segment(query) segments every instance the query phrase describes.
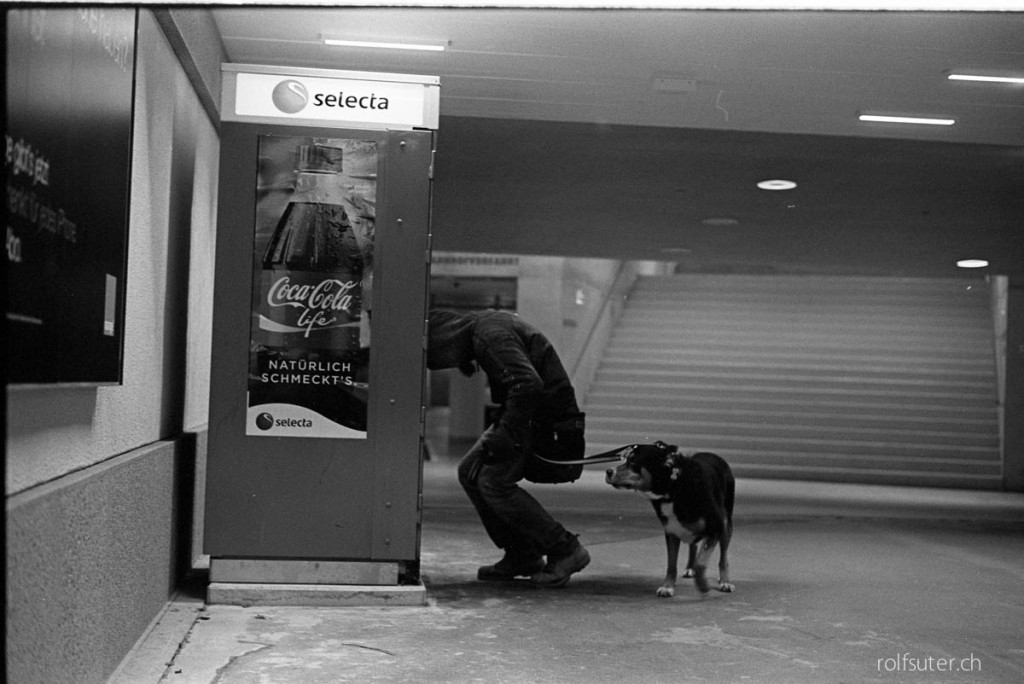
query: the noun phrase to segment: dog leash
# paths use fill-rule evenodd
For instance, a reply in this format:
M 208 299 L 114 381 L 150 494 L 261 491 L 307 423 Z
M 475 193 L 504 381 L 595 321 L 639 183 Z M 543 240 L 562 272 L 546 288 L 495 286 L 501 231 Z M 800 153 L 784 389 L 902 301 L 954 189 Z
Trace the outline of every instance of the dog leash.
M 554 460 L 546 458 L 535 453 L 534 456 L 544 462 L 556 465 L 584 465 L 600 463 L 607 463 L 625 460 L 633 450 L 637 448 L 639 444 L 628 445 L 590 456 L 581 459 L 571 460 Z

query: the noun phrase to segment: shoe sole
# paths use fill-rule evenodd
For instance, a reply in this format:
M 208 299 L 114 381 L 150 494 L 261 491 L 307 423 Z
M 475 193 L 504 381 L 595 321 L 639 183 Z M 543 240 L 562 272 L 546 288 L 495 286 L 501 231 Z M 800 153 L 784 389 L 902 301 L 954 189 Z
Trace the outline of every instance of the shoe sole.
M 531 576 L 530 574 L 523 574 L 519 575 L 493 576 L 477 576 L 478 581 L 491 582 L 510 582 L 515 581 L 519 578 L 527 578 Z
M 479 581 L 492 582 L 510 582 L 514 581 L 518 578 L 528 578 L 544 569 L 542 565 L 538 565 L 534 569 L 512 574 L 502 575 L 492 574 L 494 575 L 482 575 L 478 572 L 477 578 Z

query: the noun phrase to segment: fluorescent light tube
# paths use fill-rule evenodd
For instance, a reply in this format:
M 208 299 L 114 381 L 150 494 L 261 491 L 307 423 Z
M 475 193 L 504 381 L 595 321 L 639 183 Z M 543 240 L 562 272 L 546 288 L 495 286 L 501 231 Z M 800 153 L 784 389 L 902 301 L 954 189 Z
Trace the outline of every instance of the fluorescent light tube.
M 1018 84 L 1024 84 L 1024 77 L 987 76 L 981 75 L 951 73 L 947 76 L 949 80 L 971 81 L 980 82 Z
M 955 124 L 955 119 L 919 117 L 880 115 L 860 114 L 858 120 L 869 122 L 898 123 L 928 125 L 936 125 L 949 126 Z
M 427 51 L 444 51 L 446 46 L 440 43 L 432 44 L 398 43 L 392 42 L 370 41 L 353 40 L 325 37 L 323 37 L 323 44 L 331 46 L 372 48 L 385 49 L 397 49 Z

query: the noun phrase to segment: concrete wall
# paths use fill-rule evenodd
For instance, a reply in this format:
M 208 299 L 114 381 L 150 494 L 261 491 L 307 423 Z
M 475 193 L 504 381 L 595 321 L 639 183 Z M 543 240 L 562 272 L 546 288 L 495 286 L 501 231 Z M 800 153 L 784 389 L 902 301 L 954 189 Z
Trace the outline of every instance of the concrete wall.
M 518 300 L 517 310 L 523 318 L 540 328 L 552 341 L 573 381 L 578 401 L 582 405 L 625 298 L 637 276 L 669 273 L 674 265 L 668 262 L 623 262 L 618 260 L 550 257 L 519 256 Z
M 7 499 L 7 677 L 10 682 L 104 682 L 164 607 L 180 576 L 183 547 L 180 531 L 188 519 L 191 473 L 195 450 L 192 440 L 183 437 L 173 441 L 160 441 Z
M 568 371 L 574 366 L 590 332 L 598 317 L 606 294 L 615 280 L 621 261 L 605 259 L 588 259 L 536 256 L 520 256 L 517 292 L 517 311 L 520 316 L 544 332 L 553 343 Z
M 1006 307 L 1007 313 L 1005 367 L 1005 385 L 1003 409 L 1005 413 L 1003 439 L 1004 489 L 1008 491 L 1024 492 L 1024 421 L 1020 420 L 1024 413 L 1024 278 L 1009 278 L 1006 293 Z
M 186 530 L 190 530 L 192 483 L 206 419 L 215 205 L 219 148 L 217 130 L 152 12 L 140 11 L 129 244 L 123 385 L 102 387 L 9 389 L 7 394 L 6 487 L 7 575 L 7 672 L 10 682 L 104 682 L 163 607 L 189 557 Z

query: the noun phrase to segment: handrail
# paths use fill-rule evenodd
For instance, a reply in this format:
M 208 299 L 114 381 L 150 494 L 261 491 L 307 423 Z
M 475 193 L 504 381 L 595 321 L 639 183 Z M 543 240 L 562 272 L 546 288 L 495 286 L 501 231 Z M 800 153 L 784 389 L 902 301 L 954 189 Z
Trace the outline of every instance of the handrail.
M 578 400 L 582 405 L 596 371 L 596 365 L 588 372 L 584 366 L 585 363 L 592 363 L 591 354 L 595 352 L 598 329 L 610 330 L 621 311 L 613 312 L 613 306 L 626 295 L 637 277 L 636 269 L 632 267 L 635 262 L 620 261 L 615 277 L 604 295 L 604 300 L 599 313 L 589 331 L 572 368 L 571 376 Z M 587 377 L 581 378 L 581 374 Z
M 603 296 L 603 302 L 599 313 L 591 327 L 576 359 L 572 370 L 571 375 L 575 376 L 579 368 L 580 364 L 585 357 L 586 353 L 592 342 L 596 330 L 600 325 L 605 316 L 611 300 L 612 294 L 615 291 L 626 264 L 626 261 L 620 261 L 611 284 Z

